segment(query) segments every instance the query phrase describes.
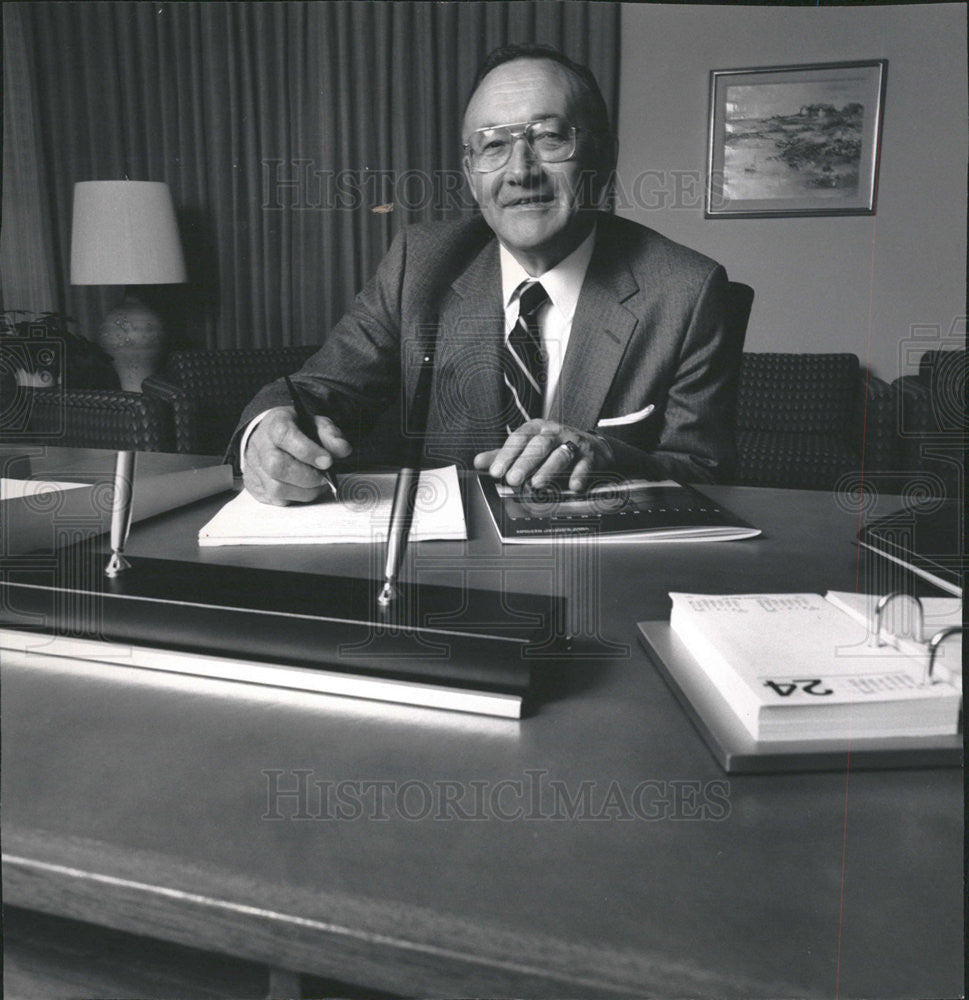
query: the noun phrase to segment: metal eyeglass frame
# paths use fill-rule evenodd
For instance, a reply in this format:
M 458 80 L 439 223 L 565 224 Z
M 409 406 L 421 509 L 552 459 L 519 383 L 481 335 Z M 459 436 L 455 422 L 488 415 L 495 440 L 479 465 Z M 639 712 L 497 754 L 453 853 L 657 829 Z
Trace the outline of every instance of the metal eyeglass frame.
M 507 156 L 502 162 L 486 169 L 479 169 L 475 164 L 470 140 L 462 145 L 471 170 L 476 173 L 490 173 L 502 168 L 511 158 L 515 143 L 520 139 L 524 139 L 528 147 L 539 162 L 566 162 L 574 158 L 578 145 L 577 137 L 580 132 L 595 134 L 592 130 L 576 126 L 565 119 L 561 119 L 570 131 L 571 148 L 568 154 L 560 159 L 552 160 L 545 159 L 535 148 L 527 131 L 532 127 L 553 119 L 559 116 L 547 116 L 543 118 L 530 121 L 489 126 L 474 130 L 471 135 L 490 131 L 507 130 L 514 141 L 509 144 Z

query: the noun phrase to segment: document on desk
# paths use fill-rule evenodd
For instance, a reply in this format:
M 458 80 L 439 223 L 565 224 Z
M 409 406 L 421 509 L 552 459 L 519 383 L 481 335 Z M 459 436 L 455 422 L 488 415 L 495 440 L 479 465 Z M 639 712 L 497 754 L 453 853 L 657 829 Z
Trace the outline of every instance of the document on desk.
M 356 473 L 339 476 L 338 499 L 327 498 L 315 503 L 279 507 L 262 504 L 245 490 L 229 502 L 199 531 L 199 546 L 366 543 L 386 539 L 396 478 L 396 473 Z M 442 540 L 466 540 L 467 532 L 456 466 L 421 471 L 410 541 Z

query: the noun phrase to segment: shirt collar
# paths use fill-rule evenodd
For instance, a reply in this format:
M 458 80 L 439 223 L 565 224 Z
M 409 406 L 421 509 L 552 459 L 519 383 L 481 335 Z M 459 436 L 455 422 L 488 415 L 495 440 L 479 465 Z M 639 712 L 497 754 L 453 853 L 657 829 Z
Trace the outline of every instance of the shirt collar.
M 529 275 L 509 250 L 499 243 L 503 306 L 507 310 L 513 300 L 520 285 L 525 281 L 540 280 L 552 303 L 567 322 L 572 319 L 594 248 L 597 225 L 594 224 L 589 234 L 571 254 L 540 276 Z

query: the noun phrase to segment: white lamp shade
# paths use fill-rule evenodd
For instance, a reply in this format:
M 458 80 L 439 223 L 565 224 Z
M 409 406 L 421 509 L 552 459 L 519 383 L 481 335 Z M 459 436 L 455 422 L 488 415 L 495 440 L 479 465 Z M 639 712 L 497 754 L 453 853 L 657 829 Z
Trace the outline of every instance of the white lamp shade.
M 78 285 L 139 285 L 186 282 L 186 271 L 170 190 L 165 182 L 121 181 L 88 181 L 75 183 L 71 253 L 71 283 Z

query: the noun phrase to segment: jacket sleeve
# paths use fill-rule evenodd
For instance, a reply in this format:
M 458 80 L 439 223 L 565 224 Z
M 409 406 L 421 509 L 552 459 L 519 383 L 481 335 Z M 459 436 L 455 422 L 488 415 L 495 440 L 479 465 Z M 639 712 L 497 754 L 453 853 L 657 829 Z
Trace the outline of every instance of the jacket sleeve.
M 735 464 L 735 405 L 742 341 L 727 325 L 726 299 L 727 277 L 722 266 L 716 265 L 709 273 L 697 298 L 683 338 L 676 369 L 657 417 L 658 427 L 649 441 L 644 441 L 637 430 L 608 429 L 601 435 L 612 448 L 615 459 L 614 469 L 625 474 L 657 479 L 671 478 L 684 482 L 714 482 L 727 480 L 733 475 Z
M 331 418 L 354 446 L 365 435 L 381 411 L 396 398 L 400 383 L 401 302 L 407 250 L 405 228 L 397 235 L 373 278 L 356 297 L 348 311 L 331 330 L 320 347 L 292 377 L 316 402 L 317 412 Z M 289 405 L 290 397 L 283 380 L 279 379 L 261 389 L 244 410 L 230 444 L 228 455 L 238 462 L 238 447 L 242 433 L 253 418 L 273 407 Z

